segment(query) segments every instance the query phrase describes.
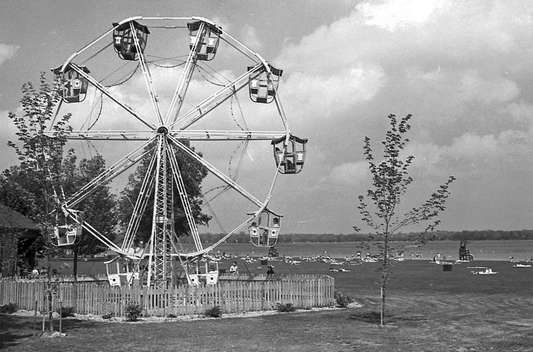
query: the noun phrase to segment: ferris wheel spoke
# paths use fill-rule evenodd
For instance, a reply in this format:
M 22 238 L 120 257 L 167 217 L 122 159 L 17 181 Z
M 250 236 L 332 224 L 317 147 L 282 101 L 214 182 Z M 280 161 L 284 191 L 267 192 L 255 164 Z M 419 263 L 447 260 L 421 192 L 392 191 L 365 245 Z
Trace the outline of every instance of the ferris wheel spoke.
M 149 164 L 142 182 L 126 231 L 121 248 L 124 250 L 131 248 L 135 234 L 136 235 L 140 221 L 144 212 L 154 184 L 153 172 L 156 159 L 156 154 L 154 152 Z
M 136 112 L 130 107 L 123 103 L 115 96 L 105 87 L 99 82 L 91 76 L 78 66 L 76 64 L 70 63 L 70 67 L 80 75 L 84 78 L 96 88 L 126 111 L 146 126 L 152 129 L 156 129 L 154 125 L 146 121 Z
M 93 192 L 100 186 L 109 182 L 122 173 L 130 168 L 143 158 L 147 154 L 151 151 L 150 149 L 146 150 L 145 148 L 149 146 L 153 138 L 136 149 L 120 159 L 111 166 L 96 177 L 67 199 L 65 203 L 69 208 L 78 204 Z
M 193 45 L 190 49 L 182 77 L 179 83 L 176 87 L 170 106 L 165 117 L 165 123 L 168 124 L 173 116 L 175 121 L 182 107 L 189 84 L 196 65 L 197 57 L 197 53 L 205 34 L 205 25 L 203 21 L 200 25 L 196 39 Z
M 237 141 L 242 140 L 246 141 L 250 140 L 265 141 L 270 141 L 274 139 L 277 139 L 286 135 L 286 131 L 262 131 L 240 130 L 183 130 L 169 131 L 169 134 L 178 139 L 184 139 L 194 141 L 229 141 L 233 140 Z
M 287 131 L 287 135 L 290 134 L 290 130 L 286 116 L 278 94 L 277 93 L 275 86 L 274 89 L 276 93 L 274 96 L 274 100 L 283 125 L 284 127 Z
M 150 97 L 155 114 L 160 124 L 163 125 L 163 119 L 159 107 L 157 95 L 154 88 L 151 74 L 145 60 L 144 52 L 141 48 L 137 34 L 137 32 L 134 26 L 133 22 L 130 22 L 130 29 L 133 36 L 134 41 L 137 52 L 138 53 L 139 61 Z
M 264 205 L 248 217 L 247 219 L 225 235 L 216 242 L 203 249 L 202 250 L 190 253 L 178 253 L 174 255 L 184 259 L 188 259 L 201 256 L 211 251 L 218 246 L 223 243 L 230 237 L 234 234 L 242 230 L 249 224 L 256 219 L 257 215 L 263 211 L 267 207 Z
M 101 242 L 107 247 L 119 253 L 121 250 L 117 245 L 104 235 L 102 234 L 86 221 L 80 219 L 80 217 L 75 214 L 67 205 L 62 205 L 62 209 L 67 216 L 73 221 L 84 228 L 87 231 L 94 237 Z
M 104 131 L 94 130 L 73 130 L 68 132 L 64 137 L 68 140 L 115 140 L 122 141 L 126 140 L 145 141 L 149 140 L 154 138 L 154 131 L 152 130 L 139 131 L 125 130 L 115 130 L 117 131 L 109 130 Z M 54 131 L 47 131 L 43 133 L 50 137 L 54 137 Z
M 284 130 L 274 131 L 233 130 L 211 130 L 207 129 L 201 130 L 188 130 L 170 130 L 168 133 L 178 139 L 185 139 L 193 141 L 232 141 L 247 140 L 268 141 L 282 137 L 288 133 Z M 115 131 L 111 130 L 102 131 L 98 130 L 74 130 L 65 135 L 66 140 L 79 140 L 122 141 L 126 140 L 139 141 L 146 141 L 154 138 L 154 131 L 148 130 L 142 131 L 120 130 Z M 43 133 L 48 136 L 53 137 L 54 131 L 48 131 Z
M 112 28 L 101 35 L 87 44 L 85 45 L 77 51 L 75 52 L 66 60 L 61 69 L 64 70 L 72 61 L 73 60 L 81 54 L 86 51 L 97 43 L 105 38 L 113 32 L 115 28 Z M 129 20 L 133 20 L 138 18 L 133 18 L 120 22 L 125 22 Z
M 198 154 L 188 147 L 172 136 L 168 136 L 169 140 L 177 147 L 196 160 L 206 167 L 210 172 L 222 181 L 239 193 L 244 197 L 259 207 L 263 207 L 265 204 L 253 195 L 228 176 L 219 170 Z
M 148 204 L 150 198 L 154 190 L 155 184 L 155 178 L 153 173 L 148 188 L 148 189 L 140 207 L 139 215 L 136 220 L 133 227 L 132 232 L 131 238 L 127 246 L 127 248 L 131 248 L 133 243 L 133 240 L 137 233 L 142 219 L 142 216 L 144 213 Z
M 239 41 L 230 34 L 222 29 L 223 36 L 221 36 L 221 39 L 236 50 L 245 56 L 249 59 L 254 62 L 266 62 L 259 54 L 255 52 Z
M 197 225 L 195 221 L 187 192 L 185 187 L 180 169 L 172 146 L 168 145 L 167 152 L 174 180 L 177 187 L 181 202 L 185 213 L 189 228 L 195 244 L 197 250 L 202 250 L 203 248 L 198 231 Z
M 264 71 L 264 67 L 261 62 L 253 67 L 250 71 L 246 72 L 230 83 L 229 83 L 209 97 L 205 99 L 189 111 L 170 124 L 170 129 L 177 124 L 179 129 L 186 129 L 221 104 L 230 98 L 236 93 L 245 87 L 249 85 L 249 80 L 259 76 Z

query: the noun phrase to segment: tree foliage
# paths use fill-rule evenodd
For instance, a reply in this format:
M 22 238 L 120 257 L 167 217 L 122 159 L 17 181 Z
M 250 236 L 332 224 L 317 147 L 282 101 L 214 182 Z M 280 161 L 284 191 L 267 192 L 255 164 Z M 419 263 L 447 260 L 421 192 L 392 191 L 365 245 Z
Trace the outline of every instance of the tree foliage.
M 455 176 L 449 176 L 446 182 L 438 187 L 426 201 L 402 214 L 400 207 L 402 199 L 406 194 L 410 185 L 414 179 L 408 172 L 415 158 L 412 154 L 404 157 L 403 153 L 409 140 L 406 136 L 411 127 L 409 123 L 411 115 L 406 116 L 398 121 L 395 115 L 388 115 L 390 127 L 386 133 L 386 139 L 382 141 L 383 151 L 381 161 L 376 161 L 370 138 L 365 136 L 363 150 L 364 156 L 368 163 L 371 175 L 372 187 L 368 189 L 366 195 L 358 195 L 358 208 L 362 222 L 381 235 L 391 235 L 410 225 L 425 224 L 425 232 L 434 230 L 440 222 L 438 216 L 446 209 L 446 202 L 450 195 L 449 185 L 455 180 Z
M 427 200 L 420 205 L 404 212 L 400 208 L 401 204 L 407 194 L 409 187 L 414 180 L 409 171 L 415 158 L 413 155 L 405 155 L 405 149 L 409 141 L 406 135 L 411 127 L 409 123 L 411 114 L 399 119 L 392 114 L 388 116 L 389 126 L 385 138 L 381 143 L 383 147 L 383 153 L 380 159 L 376 159 L 370 138 L 365 136 L 363 150 L 363 154 L 368 164 L 371 176 L 371 187 L 367 190 L 366 195 L 358 195 L 358 209 L 362 222 L 374 231 L 380 241 L 381 281 L 382 302 L 381 309 L 381 323 L 384 324 L 385 290 L 389 275 L 390 259 L 390 238 L 396 233 L 407 226 L 425 224 L 425 232 L 433 231 L 440 222 L 439 215 L 446 209 L 446 202 L 450 195 L 449 185 L 455 180 L 455 176 L 449 176 L 446 182 L 439 186 L 436 191 L 431 194 Z M 354 226 L 354 230 L 358 231 L 360 227 Z
M 61 98 L 57 92 L 58 82 L 49 83 L 43 72 L 40 77 L 40 83 L 37 89 L 30 81 L 22 86 L 21 114 L 9 112 L 9 117 L 16 128 L 17 140 L 8 142 L 18 156 L 19 164 L 4 170 L 0 176 L 0 202 L 22 213 L 40 224 L 42 229 L 42 237 L 32 245 L 39 250 L 51 248 L 48 238 L 53 226 L 57 225 L 57 219 L 52 210 L 58 210 L 59 202 L 73 193 L 104 169 L 105 161 L 99 154 L 90 159 L 84 159 L 78 164 L 74 149 L 65 149 L 70 126 L 69 122 L 71 115 L 56 116 L 56 110 Z M 105 232 L 112 232 L 116 222 L 114 213 L 115 200 L 108 186 L 104 185 L 78 206 L 84 213 L 84 219 L 95 224 Z M 92 253 L 99 250 L 97 243 L 91 236 L 83 235 L 80 245 L 83 252 Z
M 63 152 L 69 127 L 68 123 L 70 118 L 70 114 L 55 118 L 55 107 L 60 102 L 60 97 L 57 92 L 57 82 L 50 84 L 42 72 L 37 89 L 30 81 L 22 86 L 21 114 L 10 112 L 9 117 L 17 129 L 17 142 L 9 141 L 8 145 L 13 148 L 18 157 L 19 164 L 3 172 L 0 179 L 2 202 L 27 216 L 40 224 L 44 233 L 48 233 L 53 222 L 53 218 L 50 214 L 55 202 L 54 192 L 65 177 L 65 168 L 63 162 Z M 48 130 L 52 131 L 51 135 L 45 134 Z
M 90 196 L 86 198 L 78 205 L 78 209 L 82 211 L 83 215 L 83 220 L 94 226 L 101 233 L 112 240 L 115 236 L 115 228 L 117 224 L 117 216 L 116 209 L 117 205 L 116 196 L 112 193 L 109 185 L 105 184 L 97 188 Z M 76 169 L 77 171 L 74 176 L 74 183 L 78 189 L 93 179 L 105 170 L 105 160 L 101 154 L 97 154 L 89 159 L 82 159 Z M 76 244 L 76 249 L 79 253 L 88 254 L 94 254 L 107 249 L 101 242 L 91 235 L 84 229 L 81 240 Z

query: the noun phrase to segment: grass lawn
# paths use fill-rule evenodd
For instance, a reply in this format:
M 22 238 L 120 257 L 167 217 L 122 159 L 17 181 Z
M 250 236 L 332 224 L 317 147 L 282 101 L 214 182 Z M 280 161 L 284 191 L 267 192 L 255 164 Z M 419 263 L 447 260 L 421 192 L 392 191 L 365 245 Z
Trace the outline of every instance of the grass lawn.
M 494 262 L 489 265 L 500 274 L 483 276 L 471 274 L 466 264 L 456 265 L 452 272 L 443 272 L 440 266 L 419 261 L 401 263 L 396 266 L 389 293 L 388 328 L 377 328 L 375 313 L 378 309 L 377 264 L 366 264 L 350 267 L 353 271 L 346 273 L 334 273 L 337 288 L 354 297 L 364 306 L 358 309 L 302 313 L 286 313 L 277 315 L 251 318 L 232 318 L 164 323 L 99 323 L 69 319 L 64 321 L 65 338 L 43 339 L 36 337 L 31 318 L 0 315 L 0 346 L 7 351 L 258 351 L 478 351 L 533 351 L 533 269 L 513 269 L 510 263 Z M 277 266 L 278 272 L 288 271 L 327 272 L 327 264 L 291 267 Z M 476 265 L 486 265 L 477 261 Z

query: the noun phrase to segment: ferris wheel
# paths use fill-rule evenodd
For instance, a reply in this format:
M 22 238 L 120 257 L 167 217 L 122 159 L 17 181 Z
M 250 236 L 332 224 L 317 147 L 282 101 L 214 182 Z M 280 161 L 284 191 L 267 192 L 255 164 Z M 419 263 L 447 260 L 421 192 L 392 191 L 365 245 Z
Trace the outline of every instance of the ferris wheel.
M 252 244 L 261 248 L 276 245 L 280 232 L 282 216 L 269 207 L 279 174 L 298 174 L 304 166 L 306 140 L 292 135 L 278 92 L 282 70 L 275 67 L 212 21 L 201 17 L 144 17 L 138 16 L 113 23 L 111 28 L 74 53 L 60 66 L 52 70 L 60 79 L 61 100 L 57 114 L 65 108 L 91 100 L 91 119 L 68 132 L 67 139 L 86 141 L 122 141 L 131 144 L 131 151 L 120 158 L 99 175 L 69 196 L 65 196 L 58 202 L 64 221 L 56 226 L 52 235 L 59 247 L 73 245 L 79 238 L 83 229 L 119 256 L 134 263 L 145 261 L 147 270 L 146 281 L 147 286 L 163 287 L 168 284 L 174 260 L 181 263 L 190 282 L 198 279 L 187 268 L 190 263 L 196 263 L 236 233 L 247 231 Z M 77 207 L 100 187 L 107 184 L 143 160 L 147 165 L 136 199 L 132 200 L 132 215 L 119 242 L 98 230 L 98 225 L 88 223 Z M 218 186 L 202 190 L 204 206 L 228 189 L 247 204 L 236 224 L 213 243 L 206 243 L 194 217 L 192 199 L 188 194 L 181 160 L 176 156 L 178 152 L 199 165 L 218 182 Z M 235 172 L 224 171 L 203 154 L 203 142 L 238 143 L 243 154 L 250 143 L 268 144 L 274 154 L 270 164 L 271 173 L 263 196 L 259 197 L 242 185 Z M 262 116 L 270 115 L 273 129 L 253 129 L 248 126 L 241 109 L 241 124 L 235 119 L 234 109 L 241 104 L 237 98 L 242 92 L 249 96 L 249 112 L 260 109 Z M 144 83 L 144 96 L 136 100 L 151 107 L 138 109 L 128 102 L 129 96 L 116 89 L 134 76 Z M 114 125 L 127 126 L 137 123 L 135 128 L 113 129 L 102 123 L 103 105 L 110 105 L 116 115 Z M 172 93 L 167 99 L 157 94 L 155 70 L 173 84 Z M 150 239 L 143 244 L 138 241 L 141 219 L 147 211 L 151 217 Z M 187 227 L 180 234 L 175 227 L 175 202 L 179 202 Z M 231 116 L 237 128 L 231 128 L 217 120 L 224 106 L 230 104 Z M 131 68 L 125 79 L 112 83 L 107 79 L 117 72 L 114 62 Z M 161 53 L 168 48 L 181 47 L 184 55 L 153 55 L 149 53 L 150 44 Z M 193 91 L 203 81 L 214 84 L 205 96 Z M 179 245 L 183 235 L 190 235 L 195 243 L 191 249 Z M 215 69 L 213 65 L 222 54 L 220 66 L 229 65 L 231 69 Z M 167 69 L 180 72 L 171 80 L 162 72 Z M 188 93 L 197 97 L 187 101 Z M 124 275 L 132 276 L 129 270 Z

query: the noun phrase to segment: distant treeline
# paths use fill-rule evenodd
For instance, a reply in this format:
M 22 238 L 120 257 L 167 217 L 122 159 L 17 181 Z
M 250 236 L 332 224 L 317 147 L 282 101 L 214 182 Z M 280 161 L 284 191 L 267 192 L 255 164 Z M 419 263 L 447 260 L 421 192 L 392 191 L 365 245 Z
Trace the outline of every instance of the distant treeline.
M 421 239 L 430 240 L 525 240 L 533 240 L 533 230 L 504 231 L 498 230 L 478 230 L 474 231 L 439 231 L 425 234 L 417 233 L 400 233 L 393 236 L 393 240 L 412 241 L 420 241 Z M 308 242 L 352 242 L 373 240 L 377 239 L 375 235 L 365 234 L 280 234 L 278 242 L 283 243 Z M 249 236 L 245 232 L 231 236 L 227 242 L 232 243 L 245 243 L 249 242 Z M 211 237 L 210 242 L 222 238 L 223 234 L 210 234 L 205 236 Z M 185 242 L 192 242 L 192 238 L 188 238 Z

